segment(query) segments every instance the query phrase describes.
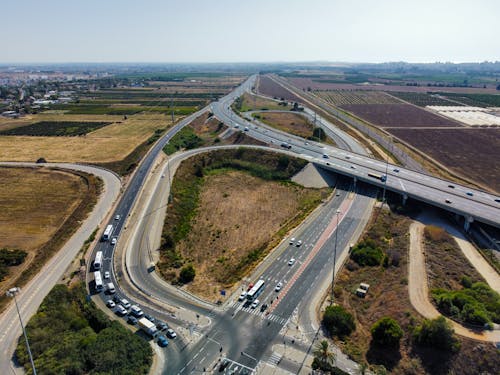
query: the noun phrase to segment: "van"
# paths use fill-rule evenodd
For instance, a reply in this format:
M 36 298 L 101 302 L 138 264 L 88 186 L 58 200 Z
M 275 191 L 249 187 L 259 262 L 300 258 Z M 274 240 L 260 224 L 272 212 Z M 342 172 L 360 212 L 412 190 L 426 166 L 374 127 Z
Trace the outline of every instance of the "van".
M 141 308 L 137 305 L 132 305 L 130 309 L 130 313 L 136 317 L 138 318 L 143 316 L 144 314 Z
M 114 294 L 116 291 L 113 283 L 108 283 L 107 285 L 109 295 L 110 294 Z

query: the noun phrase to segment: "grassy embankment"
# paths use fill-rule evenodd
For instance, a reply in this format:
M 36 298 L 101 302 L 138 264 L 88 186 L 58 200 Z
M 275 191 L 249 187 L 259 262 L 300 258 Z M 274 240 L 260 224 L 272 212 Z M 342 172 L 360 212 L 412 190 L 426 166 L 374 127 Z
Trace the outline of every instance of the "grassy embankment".
M 494 323 L 500 323 L 500 295 L 489 287 L 481 276 L 463 255 L 452 237 L 439 227 L 427 226 L 425 231 L 427 264 L 429 264 L 429 277 L 432 299 L 441 313 L 459 322 L 478 326 L 482 328 L 485 324 L 490 326 Z
M 69 172 L 55 169 L 25 168 L 10 168 L 0 168 L 0 176 L 4 183 L 0 185 L 0 201 L 2 201 L 2 210 L 0 210 L 0 248 L 19 249 L 29 253 L 24 261 L 19 265 L 11 267 L 5 279 L 0 285 L 0 289 L 4 291 L 15 285 L 21 287 L 39 271 L 47 261 L 67 240 L 78 228 L 96 203 L 101 190 L 102 181 L 94 176 L 81 172 Z M 3 292 L 0 294 L 0 310 L 4 308 L 8 300 Z M 15 191 L 11 186 L 16 186 Z
M 43 301 L 37 312 L 28 323 L 26 329 L 37 373 L 44 374 L 148 374 L 152 362 L 152 349 L 145 341 L 125 328 L 118 321 L 112 321 L 90 301 L 86 297 L 86 291 L 83 283 L 79 282 L 69 287 L 61 284 L 56 285 Z M 15 355 L 27 374 L 32 374 L 31 366 L 24 340 L 21 336 L 18 343 Z
M 456 353 L 419 345 L 415 342 L 414 333 L 424 320 L 413 308 L 408 297 L 408 266 L 409 226 L 411 222 L 411 211 L 393 211 L 375 212 L 371 222 L 361 241 L 381 251 L 382 257 L 380 264 L 373 266 L 362 266 L 350 259 L 336 280 L 335 294 L 336 302 L 344 307 L 354 316 L 356 328 L 353 333 L 337 342 L 344 352 L 360 363 L 368 363 L 376 372 L 398 374 L 463 374 L 487 372 L 496 374 L 499 370 L 498 353 L 494 347 L 489 344 L 476 342 L 458 337 L 460 348 Z M 428 251 L 426 261 L 432 288 L 438 285 L 458 286 L 458 275 L 470 275 L 475 280 L 476 275 L 459 252 L 450 253 L 446 246 L 429 244 L 429 238 L 426 247 Z M 382 347 L 373 342 L 370 329 L 378 320 L 387 316 L 395 320 L 404 332 L 399 345 L 392 347 Z M 361 282 L 370 284 L 370 288 L 365 298 L 357 297 L 355 292 Z M 371 257 L 373 253 L 367 250 L 366 255 Z M 452 257 L 453 261 L 445 262 Z
M 166 279 L 177 283 L 179 269 L 189 263 L 195 266 L 196 276 L 189 289 L 213 300 L 217 297 L 218 290 L 229 288 L 258 263 L 281 239 L 288 231 L 299 223 L 328 193 L 328 189 L 306 189 L 289 181 L 290 177 L 299 171 L 305 165 L 304 161 L 257 150 L 238 149 L 213 152 L 196 156 L 181 164 L 173 182 L 173 201 L 168 207 L 162 237 L 160 270 Z

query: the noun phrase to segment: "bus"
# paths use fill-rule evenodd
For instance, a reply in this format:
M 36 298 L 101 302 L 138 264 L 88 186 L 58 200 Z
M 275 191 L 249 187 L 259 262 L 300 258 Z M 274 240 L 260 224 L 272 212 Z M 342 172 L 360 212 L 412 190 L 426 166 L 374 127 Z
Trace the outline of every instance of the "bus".
M 105 230 L 102 237 L 102 240 L 105 241 L 109 240 L 113 231 L 113 225 L 108 225 Z
M 101 292 L 103 289 L 103 285 L 101 273 L 100 271 L 95 271 L 94 274 L 95 285 L 95 289 L 97 292 Z
M 378 179 L 382 182 L 385 182 L 387 178 L 385 174 L 382 175 L 373 173 L 368 173 L 368 176 L 374 178 Z
M 96 254 L 94 262 L 94 268 L 95 270 L 99 270 L 101 268 L 103 255 L 102 251 L 98 251 Z
M 251 301 L 258 297 L 263 290 L 265 281 L 261 279 L 251 288 L 247 295 L 247 299 Z

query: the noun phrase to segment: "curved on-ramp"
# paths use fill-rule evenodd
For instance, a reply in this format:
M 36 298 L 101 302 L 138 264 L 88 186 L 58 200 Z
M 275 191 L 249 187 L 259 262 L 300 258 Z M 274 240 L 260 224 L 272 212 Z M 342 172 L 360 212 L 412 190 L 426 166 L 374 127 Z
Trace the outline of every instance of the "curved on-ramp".
M 63 246 L 23 288 L 16 298 L 24 325 L 34 315 L 44 298 L 58 281 L 76 256 L 86 240 L 107 215 L 120 193 L 121 183 L 117 175 L 110 171 L 93 166 L 63 163 L 49 163 L 39 164 L 33 163 L 1 162 L 0 166 L 35 167 L 53 167 L 81 171 L 98 176 L 104 181 L 103 190 L 93 210 L 79 228 Z M 22 370 L 15 367 L 12 361 L 12 357 L 18 338 L 22 333 L 18 316 L 14 304 L 12 302 L 7 309 L 0 316 L 0 374 L 7 374 L 16 373 Z

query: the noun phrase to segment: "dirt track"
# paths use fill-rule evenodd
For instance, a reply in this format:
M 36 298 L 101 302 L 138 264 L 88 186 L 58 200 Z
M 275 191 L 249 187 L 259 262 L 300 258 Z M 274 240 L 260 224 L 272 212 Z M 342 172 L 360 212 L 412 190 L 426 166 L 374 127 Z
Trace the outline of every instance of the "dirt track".
M 428 295 L 428 290 L 427 275 L 425 263 L 425 256 L 422 244 L 424 224 L 417 222 L 413 222 L 410 226 L 410 232 L 409 269 L 408 286 L 410 302 L 419 313 L 426 318 L 433 319 L 441 315 L 430 301 Z M 447 319 L 451 324 L 456 333 L 462 336 L 481 341 L 489 341 L 496 342 L 500 341 L 500 330 L 492 331 L 475 332 L 449 319 Z M 477 270 L 484 276 L 480 269 Z

